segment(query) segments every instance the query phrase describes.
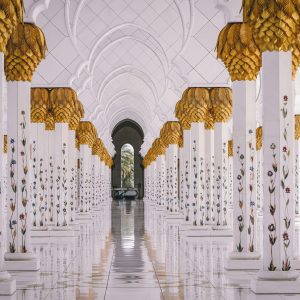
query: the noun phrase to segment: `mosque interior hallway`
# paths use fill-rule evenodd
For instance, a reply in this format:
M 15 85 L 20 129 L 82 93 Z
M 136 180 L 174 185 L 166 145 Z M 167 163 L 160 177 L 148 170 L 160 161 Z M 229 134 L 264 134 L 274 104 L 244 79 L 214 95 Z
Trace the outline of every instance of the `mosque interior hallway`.
M 224 270 L 224 262 L 232 248 L 232 238 L 199 238 L 179 237 L 179 225 L 164 222 L 161 214 L 156 214 L 155 219 L 144 218 L 144 204 L 143 200 L 129 201 L 120 200 L 112 202 L 111 214 L 102 214 L 91 223 L 81 225 L 81 229 L 75 237 L 67 237 L 46 239 L 40 238 L 32 238 L 33 249 L 42 259 L 41 269 L 38 273 L 32 272 L 12 272 L 13 277 L 17 278 L 17 293 L 12 296 L 0 297 L 2 299 L 32 300 L 37 299 L 112 299 L 132 300 L 139 299 L 156 300 L 160 299 L 171 300 L 179 299 L 220 300 L 258 299 L 267 300 L 299 299 L 297 295 L 256 295 L 249 290 L 249 280 L 256 274 L 250 271 L 230 272 Z M 298 226 L 295 231 L 299 233 Z

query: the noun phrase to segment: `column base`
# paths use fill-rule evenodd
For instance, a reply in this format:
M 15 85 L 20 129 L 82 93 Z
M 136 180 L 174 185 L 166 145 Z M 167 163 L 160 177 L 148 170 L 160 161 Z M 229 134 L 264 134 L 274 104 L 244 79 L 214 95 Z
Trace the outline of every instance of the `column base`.
M 40 268 L 40 259 L 38 259 L 34 253 L 6 253 L 4 256 L 4 268 L 9 271 L 38 271 Z
M 5 296 L 14 294 L 16 290 L 16 280 L 11 278 L 11 275 L 6 271 L 0 271 L 0 296 Z
M 235 252 L 231 252 L 228 258 L 225 262 L 225 269 L 230 270 L 259 270 L 262 268 L 263 264 L 262 260 L 260 258 L 260 254 L 256 252 L 249 252 L 245 253 Z
M 73 237 L 75 235 L 73 230 L 68 226 L 64 227 L 53 227 L 49 232 L 49 236 L 52 237 Z
M 298 276 L 298 271 L 260 271 L 255 279 L 251 280 L 250 288 L 254 293 L 259 294 L 300 294 L 300 280 L 297 280 Z

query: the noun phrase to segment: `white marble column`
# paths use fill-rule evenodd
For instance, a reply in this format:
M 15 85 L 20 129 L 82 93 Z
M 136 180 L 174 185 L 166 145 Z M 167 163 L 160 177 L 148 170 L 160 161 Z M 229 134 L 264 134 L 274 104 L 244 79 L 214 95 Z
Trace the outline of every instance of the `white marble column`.
M 7 233 L 8 245 L 7 253 L 5 255 L 5 265 L 8 270 L 38 270 L 40 267 L 40 262 L 31 251 L 30 234 L 31 215 L 30 212 L 31 201 L 30 197 L 30 172 L 31 170 L 30 161 L 30 90 L 31 84 L 28 82 L 9 81 L 8 84 L 8 113 L 9 117 L 7 126 L 9 139 L 8 152 L 8 190 L 7 194 L 8 216 L 8 229 Z
M 205 214 L 206 224 L 214 224 L 214 217 L 215 219 L 214 211 L 216 208 L 214 204 L 215 199 L 214 198 L 214 193 L 213 189 L 214 183 L 214 178 L 213 174 L 214 168 L 214 132 L 213 128 L 207 128 L 205 131 L 205 175 L 206 173 L 205 180 L 205 200 L 206 212 Z
M 158 185 L 159 192 L 158 199 L 159 197 L 158 207 L 163 209 L 165 206 L 164 199 L 165 201 L 165 186 L 166 164 L 166 159 L 164 154 L 157 156 L 158 179 L 159 181 L 159 187 Z
M 294 219 L 295 211 L 293 178 L 294 150 L 294 103 L 292 95 L 292 79 L 291 52 L 277 52 L 263 52 L 263 70 L 262 74 L 263 90 L 263 150 L 264 172 L 263 180 L 264 196 L 263 231 L 264 252 L 263 253 L 263 268 L 259 273 L 257 279 L 251 282 L 251 289 L 257 293 L 300 293 L 300 286 L 294 279 L 298 278 L 298 273 L 294 271 Z
M 263 207 L 263 164 L 262 135 L 262 127 L 258 127 L 256 130 L 256 151 L 257 151 L 256 155 L 257 161 L 256 166 L 257 164 L 256 173 L 256 178 L 257 186 L 256 190 L 257 194 L 257 209 L 258 215 L 262 215 Z
M 233 91 L 233 172 L 234 176 L 233 181 L 233 198 L 234 196 L 233 219 L 234 241 L 233 251 L 230 255 L 226 267 L 229 269 L 259 269 L 262 263 L 259 261 L 260 255 L 257 248 L 257 223 L 256 200 L 256 81 L 234 81 L 232 89 Z
M 300 115 L 295 115 L 295 140 L 294 169 L 295 179 L 294 177 L 295 183 L 295 190 L 294 194 L 295 200 L 295 213 L 296 221 L 300 221 L 300 193 L 299 182 L 300 178 L 299 174 L 300 170 Z

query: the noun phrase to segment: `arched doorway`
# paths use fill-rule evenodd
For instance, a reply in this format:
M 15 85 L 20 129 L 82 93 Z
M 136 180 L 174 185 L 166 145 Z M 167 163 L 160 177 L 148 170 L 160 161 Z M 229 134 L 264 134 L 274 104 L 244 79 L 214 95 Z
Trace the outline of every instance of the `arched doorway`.
M 143 198 L 144 192 L 144 170 L 142 164 L 143 157 L 140 154 L 141 145 L 143 144 L 144 134 L 142 129 L 139 124 L 134 121 L 129 119 L 125 119 L 117 124 L 114 129 L 112 133 L 112 141 L 114 145 L 116 153 L 114 157 L 113 156 L 114 164 L 112 170 L 112 188 L 120 188 L 125 187 L 122 181 L 123 177 L 122 170 L 122 148 L 123 150 L 123 155 L 126 149 L 126 155 L 129 155 L 129 150 L 132 146 L 133 164 L 130 166 L 133 168 L 131 178 L 131 184 L 133 188 L 137 189 L 140 199 Z M 127 175 L 130 173 L 128 166 L 127 167 L 127 172 L 129 172 Z
M 121 187 L 124 188 L 134 188 L 134 149 L 132 145 L 127 143 L 122 146 L 121 151 Z

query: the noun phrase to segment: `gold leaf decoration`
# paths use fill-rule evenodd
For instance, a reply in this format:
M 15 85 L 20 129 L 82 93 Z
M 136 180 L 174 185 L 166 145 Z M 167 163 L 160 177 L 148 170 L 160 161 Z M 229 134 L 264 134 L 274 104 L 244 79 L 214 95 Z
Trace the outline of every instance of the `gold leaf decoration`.
M 11 35 L 19 23 L 23 23 L 23 12 L 24 10 L 23 5 L 23 1 L 21 0 L 1 0 L 0 3 L 0 52 L 6 52 L 6 49 L 7 43 Z
M 228 143 L 228 157 L 233 157 L 233 140 L 229 140 Z
M 82 117 L 81 108 L 82 105 L 79 100 L 76 100 L 75 103 L 74 111 L 70 118 L 69 123 L 69 130 L 76 130 L 77 127 Z
M 175 113 L 176 117 L 179 120 L 183 130 L 189 130 L 191 127 L 191 123 L 205 122 L 206 117 L 209 107 L 210 103 L 209 96 L 209 90 L 206 88 L 200 88 L 197 87 L 193 88 L 189 88 L 184 92 L 181 100 L 176 104 Z
M 183 134 L 181 126 L 179 122 L 175 121 L 167 121 L 163 126 L 160 132 L 160 137 L 165 146 L 167 147 L 171 144 L 175 144 L 182 148 L 183 144 Z
M 53 112 L 54 119 L 56 123 L 69 123 L 73 113 L 74 113 L 77 101 L 77 97 L 76 93 L 73 89 L 69 88 L 55 88 L 51 90 L 50 95 L 50 100 Z
M 214 128 L 214 119 L 212 114 L 211 111 L 209 111 L 206 116 L 205 125 L 205 129 L 208 130 L 213 130 Z
M 8 137 L 9 136 L 5 135 L 3 137 L 3 151 L 6 155 L 8 152 Z
M 232 113 L 232 92 L 230 88 L 216 87 L 218 88 L 212 88 L 210 91 L 210 97 L 212 105 L 212 111 L 213 117 L 215 122 L 219 123 L 223 122 L 227 122 L 230 118 Z
M 295 115 L 295 140 L 299 140 L 300 138 L 300 115 Z
M 300 66 L 300 34 L 298 34 L 298 36 L 293 45 L 292 50 L 292 77 L 294 81 L 296 78 L 297 71 L 299 66 Z
M 41 29 L 35 25 L 30 23 L 26 23 L 22 24 L 18 24 L 15 30 L 8 41 L 7 46 L 7 50 L 5 54 L 5 63 L 4 67 L 7 80 L 10 81 L 31 81 L 33 74 L 41 60 L 45 58 L 45 54 L 47 49 L 45 38 L 43 33 Z
M 97 138 L 94 143 L 92 149 L 92 154 L 95 155 L 99 156 L 100 159 L 103 152 L 104 145 L 101 139 L 99 138 Z
M 253 36 L 262 53 L 263 51 L 286 51 L 291 50 L 293 44 L 297 37 L 299 29 L 299 18 L 300 4 L 299 0 L 243 0 L 243 16 L 244 22 L 249 22 L 249 23 L 253 29 Z
M 155 139 L 152 145 L 152 148 L 154 153 L 156 157 L 160 155 L 165 155 L 166 149 L 166 147 L 160 138 L 156 138 L 158 139 Z
M 228 70 L 231 77 L 232 81 L 240 80 L 255 80 L 261 67 L 262 61 L 261 53 L 253 38 L 252 29 L 250 25 L 246 23 L 228 23 L 221 31 L 218 38 L 217 47 L 217 57 L 221 59 Z
M 97 132 L 94 126 L 91 122 L 87 121 L 80 121 L 77 127 L 76 131 L 76 135 L 78 139 L 79 144 L 82 145 L 88 145 L 91 149 L 97 136 Z
M 49 90 L 46 88 L 32 88 L 31 91 L 31 122 L 34 123 L 44 123 L 48 112 L 47 107 L 49 100 Z
M 262 128 L 261 126 L 257 128 L 256 131 L 256 150 L 259 151 L 262 147 Z

